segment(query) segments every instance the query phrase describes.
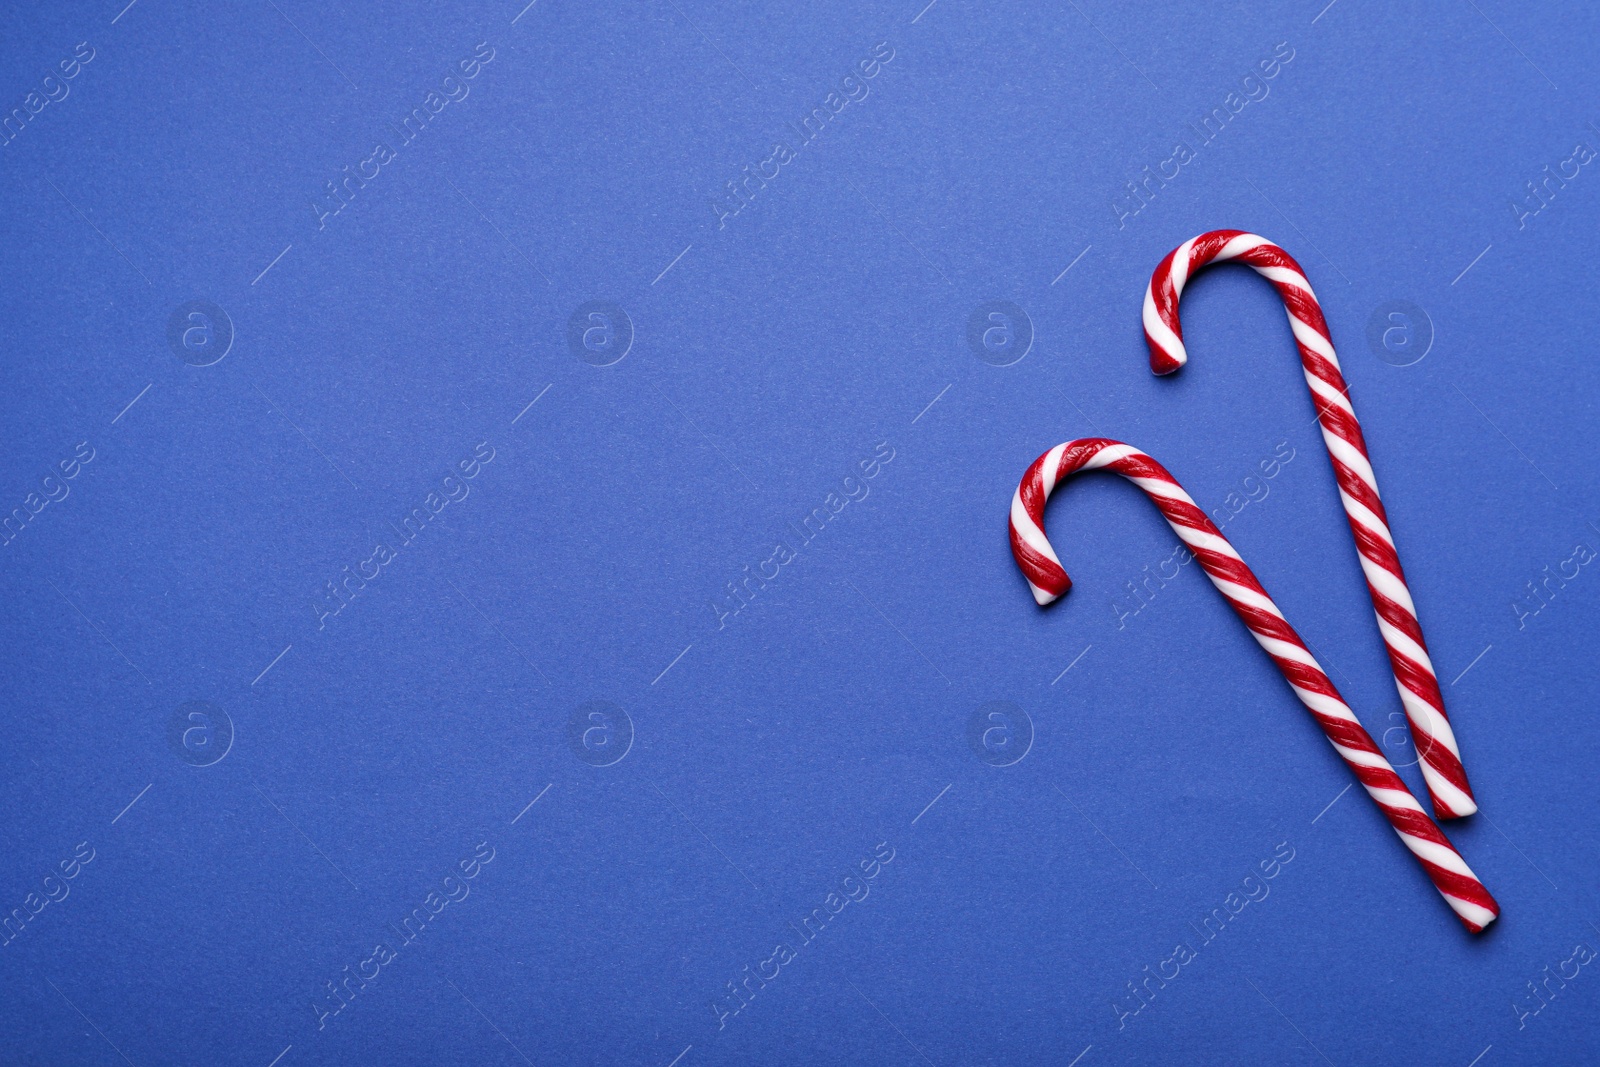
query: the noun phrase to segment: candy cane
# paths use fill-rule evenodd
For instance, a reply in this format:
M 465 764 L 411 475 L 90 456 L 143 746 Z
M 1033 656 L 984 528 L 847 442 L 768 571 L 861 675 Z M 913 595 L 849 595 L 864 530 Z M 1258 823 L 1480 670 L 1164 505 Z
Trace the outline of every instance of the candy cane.
M 1435 812 L 1441 820 L 1466 816 L 1477 810 L 1396 549 L 1365 444 L 1320 306 L 1299 264 L 1285 250 L 1261 237 L 1236 230 L 1217 230 L 1197 236 L 1171 252 L 1156 269 L 1144 300 L 1143 321 L 1154 373 L 1167 374 L 1181 368 L 1187 360 L 1178 314 L 1179 297 L 1189 277 L 1210 262 L 1240 259 L 1274 284 L 1285 304 L 1360 560 Z
M 1077 471 L 1107 468 L 1123 476 L 1145 491 L 1277 667 L 1449 905 L 1469 932 L 1480 932 L 1499 915 L 1498 905 L 1392 768 L 1300 638 L 1231 545 L 1168 472 L 1151 457 L 1128 445 L 1099 437 L 1060 444 L 1038 458 L 1026 471 L 1013 498 L 1010 515 L 1010 542 L 1015 557 L 1039 605 L 1049 604 L 1072 585 L 1043 531 L 1042 516 L 1047 497 L 1062 480 Z

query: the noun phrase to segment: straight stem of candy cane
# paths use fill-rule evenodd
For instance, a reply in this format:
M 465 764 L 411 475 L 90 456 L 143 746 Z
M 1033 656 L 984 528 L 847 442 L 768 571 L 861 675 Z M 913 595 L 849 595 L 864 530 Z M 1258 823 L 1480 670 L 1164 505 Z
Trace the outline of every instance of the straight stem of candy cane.
M 1143 317 L 1153 372 L 1166 375 L 1187 361 L 1178 314 L 1179 299 L 1187 280 L 1208 263 L 1239 259 L 1273 283 L 1284 302 L 1350 526 L 1435 812 L 1443 820 L 1472 814 L 1478 809 L 1460 760 L 1458 748 L 1379 494 L 1368 454 L 1321 308 L 1299 264 L 1283 249 L 1262 237 L 1236 230 L 1217 230 L 1198 236 L 1172 251 L 1156 269 L 1145 297 Z
M 1170 474 L 1152 458 L 1129 445 L 1102 438 L 1077 440 L 1056 446 L 1033 463 L 1022 478 L 1010 509 L 1010 540 L 1013 553 L 1039 605 L 1048 604 L 1069 590 L 1071 583 L 1043 532 L 1042 517 L 1046 500 L 1058 484 L 1076 471 L 1106 468 L 1123 476 L 1145 491 L 1282 674 L 1464 926 L 1479 933 L 1500 914 L 1497 903 L 1398 776 L 1305 645 L 1237 552 Z

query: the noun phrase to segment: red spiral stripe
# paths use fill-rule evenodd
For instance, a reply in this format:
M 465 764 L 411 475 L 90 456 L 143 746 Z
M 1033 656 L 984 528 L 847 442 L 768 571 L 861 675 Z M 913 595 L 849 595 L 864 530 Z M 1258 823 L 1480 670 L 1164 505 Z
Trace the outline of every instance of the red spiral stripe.
M 1166 470 L 1149 456 L 1126 444 L 1096 437 L 1064 443 L 1041 456 L 1026 471 L 1014 496 L 1010 516 L 1010 543 L 1015 557 L 1040 605 L 1052 602 L 1072 585 L 1043 531 L 1042 514 L 1049 495 L 1061 481 L 1078 470 L 1106 468 L 1124 476 L 1145 491 L 1282 674 L 1464 926 L 1479 933 L 1499 915 L 1499 906 L 1431 818 L 1426 814 L 1257 579 L 1213 523 Z
M 1156 269 L 1145 297 L 1143 319 L 1154 373 L 1165 374 L 1179 369 L 1187 360 L 1178 313 L 1179 298 L 1188 279 L 1208 263 L 1240 259 L 1274 284 L 1282 299 L 1294 334 L 1369 591 L 1436 815 L 1443 820 L 1472 814 L 1478 809 L 1460 760 L 1458 748 L 1379 494 L 1368 453 L 1320 306 L 1299 264 L 1285 250 L 1261 237 L 1236 230 L 1218 230 L 1199 235 L 1171 252 Z

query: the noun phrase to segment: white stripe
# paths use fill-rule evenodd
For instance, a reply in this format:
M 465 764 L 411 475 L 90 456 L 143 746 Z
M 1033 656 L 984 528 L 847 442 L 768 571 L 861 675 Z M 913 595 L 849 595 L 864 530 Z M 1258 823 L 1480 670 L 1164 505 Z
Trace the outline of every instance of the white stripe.
M 1363 785 L 1367 792 L 1381 805 L 1408 812 L 1422 812 L 1421 806 L 1412 794 L 1406 789 L 1396 790 L 1384 787 Z M 1402 834 L 1403 839 L 1411 840 L 1410 835 Z
M 1397 681 L 1397 689 L 1407 710 L 1408 718 L 1413 724 L 1419 726 L 1441 743 L 1446 743 L 1453 748 L 1454 743 L 1453 732 L 1449 722 L 1438 709 L 1404 687 Z
M 1395 547 L 1390 532 L 1382 520 L 1363 503 L 1348 495 L 1341 486 L 1339 490 L 1342 505 L 1349 516 L 1387 543 L 1391 549 Z
M 1397 678 L 1396 685 L 1415 735 L 1419 731 L 1431 737 L 1436 745 L 1447 750 L 1459 760 L 1459 750 L 1449 722 L 1438 710 L 1404 687 Z M 1421 750 L 1425 745 L 1419 743 L 1417 747 Z
M 1414 619 L 1416 615 L 1414 604 L 1406 586 L 1388 570 L 1364 555 L 1357 554 L 1368 582 L 1380 593 L 1398 604 Z
M 1150 337 L 1172 360 L 1180 366 L 1187 362 L 1186 349 L 1181 339 L 1161 318 L 1157 311 L 1154 300 L 1153 287 L 1147 287 L 1142 316 L 1144 328 Z
M 1020 488 L 1014 495 L 1010 518 L 1013 528 L 1027 545 L 1043 553 L 1054 555 L 1042 530 L 1028 513 L 1021 497 Z
M 1044 533 L 1028 514 L 1022 501 L 1020 490 L 1014 496 L 1010 518 L 1012 527 L 1026 546 L 1035 552 L 1059 566 L 1059 561 Z
M 1456 851 L 1452 848 L 1422 839 L 1402 832 L 1401 839 L 1414 854 L 1453 873 L 1471 878 L 1478 881 L 1475 875 Z
M 1319 398 L 1325 402 L 1324 406 L 1329 405 L 1339 408 L 1354 419 L 1353 406 L 1346 395 L 1308 370 L 1304 370 L 1304 375 L 1315 398 Z M 1321 416 L 1321 407 L 1318 407 L 1319 420 Z
M 1271 599 L 1236 583 L 1212 576 L 1213 583 L 1226 597 L 1252 608 L 1266 612 L 1283 621 L 1284 616 Z
M 1334 742 L 1334 747 L 1347 762 L 1366 768 L 1393 771 L 1392 766 L 1379 754 L 1373 752 L 1350 748 Z
M 1436 799 L 1436 808 L 1441 804 L 1457 815 L 1463 816 L 1472 814 L 1478 810 L 1475 801 L 1456 787 L 1424 761 L 1422 765 L 1424 776 L 1432 793 Z
M 1182 540 L 1191 547 L 1211 550 L 1234 560 L 1242 561 L 1236 550 L 1223 538 L 1195 528 L 1184 526 L 1169 519 L 1169 524 Z
M 1169 274 L 1175 293 L 1175 299 L 1180 296 L 1189 276 L 1193 247 L 1199 236 L 1186 241 L 1175 250 Z
M 1378 615 L 1377 620 L 1380 633 L 1391 649 L 1412 660 L 1422 667 L 1430 675 L 1434 674 L 1431 662 L 1426 653 L 1415 641 Z
M 1263 265 L 1254 267 L 1258 274 L 1275 283 L 1287 285 L 1305 292 L 1312 302 L 1317 302 L 1309 282 L 1301 272 L 1293 268 L 1277 266 Z
M 1145 456 L 1142 452 L 1132 446 L 1118 443 L 1110 445 L 1104 447 L 1089 460 L 1082 465 L 1082 469 L 1096 469 L 1103 468 L 1130 456 Z
M 1252 631 L 1259 644 L 1271 655 L 1308 666 L 1322 673 L 1320 666 L 1306 648 Z
M 1445 900 L 1457 914 L 1480 927 L 1486 927 L 1497 918 L 1496 914 L 1472 902 L 1463 900 L 1448 894 L 1443 894 Z
M 1339 699 L 1307 690 L 1290 682 L 1291 687 L 1304 705 L 1313 711 L 1328 717 L 1359 724 L 1351 709 Z
M 1375 475 L 1367 459 L 1352 444 L 1324 428 L 1323 435 L 1326 447 L 1335 460 L 1350 468 L 1363 483 L 1377 496 L 1378 492 L 1375 480 Z
M 1132 482 L 1151 496 L 1161 498 L 1195 506 L 1191 497 L 1177 483 L 1167 480 L 1153 477 L 1129 476 L 1128 480 Z
M 1287 313 L 1291 328 L 1298 342 L 1331 364 L 1337 369 L 1339 364 L 1331 342 L 1320 332 L 1291 313 Z
M 1274 243 L 1259 235 L 1244 233 L 1230 239 L 1214 257 L 1214 261 L 1227 261 L 1238 257 L 1263 246 L 1270 246 Z M 1259 272 L 1262 268 L 1255 268 Z
M 1056 486 L 1061 457 L 1067 447 L 1067 443 L 1062 443 L 1049 450 L 1043 458 L 1040 469 L 1040 475 L 1043 491 L 1043 495 L 1047 500 Z

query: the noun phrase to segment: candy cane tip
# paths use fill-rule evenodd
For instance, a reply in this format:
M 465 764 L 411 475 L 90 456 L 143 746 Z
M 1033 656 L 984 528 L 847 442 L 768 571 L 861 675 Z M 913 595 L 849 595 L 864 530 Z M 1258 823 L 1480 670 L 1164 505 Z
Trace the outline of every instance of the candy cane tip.
M 1058 591 L 1052 591 L 1041 588 L 1030 581 L 1029 586 L 1036 603 L 1041 607 L 1047 606 L 1057 600 L 1071 588 L 1071 579 L 1063 577 L 1063 585 Z
M 1445 808 L 1435 800 L 1435 817 L 1440 820 L 1457 819 L 1475 814 L 1479 810 L 1474 800 L 1469 797 L 1457 801 L 1453 808 Z
M 1446 893 L 1446 900 L 1458 919 L 1468 931 L 1474 934 L 1480 934 L 1500 917 L 1500 909 L 1498 903 L 1485 893 L 1482 903 L 1468 900 Z
M 1181 348 L 1170 350 L 1162 348 L 1152 344 L 1150 363 L 1152 372 L 1157 375 L 1168 375 L 1182 368 L 1187 362 L 1187 352 Z

